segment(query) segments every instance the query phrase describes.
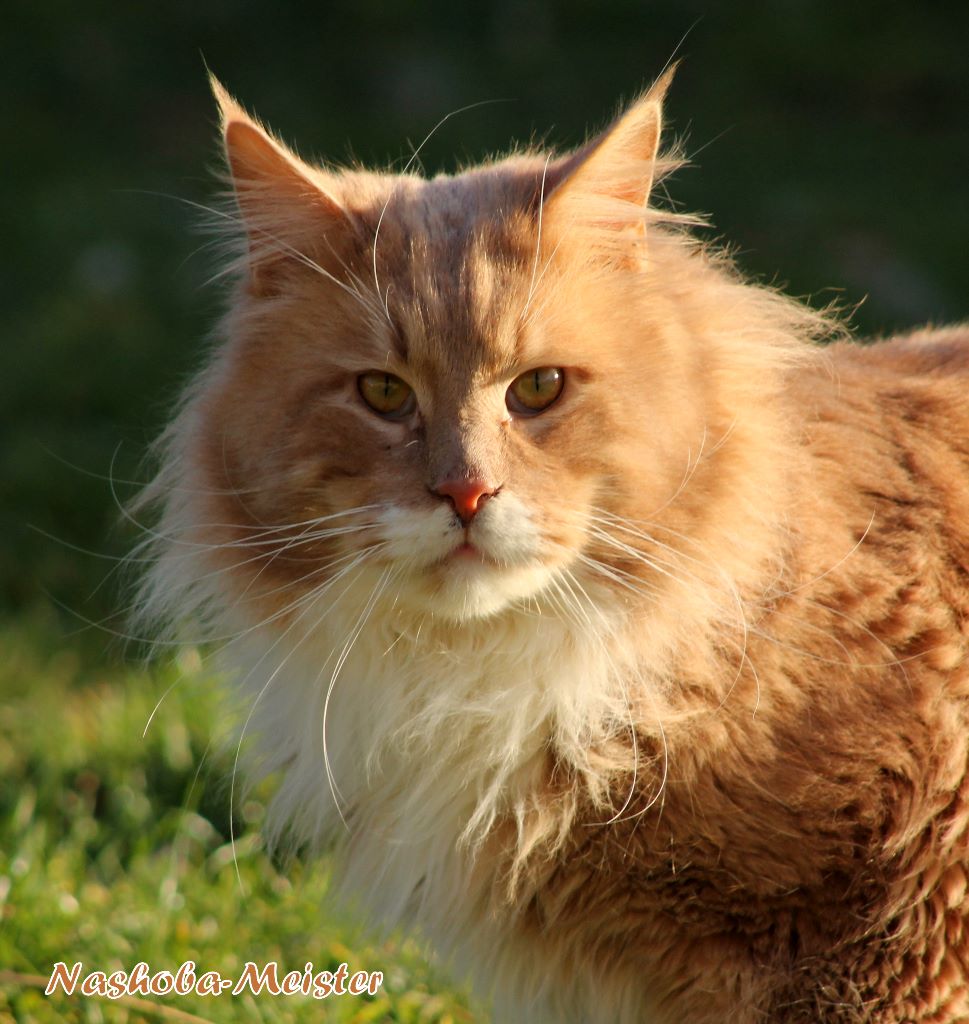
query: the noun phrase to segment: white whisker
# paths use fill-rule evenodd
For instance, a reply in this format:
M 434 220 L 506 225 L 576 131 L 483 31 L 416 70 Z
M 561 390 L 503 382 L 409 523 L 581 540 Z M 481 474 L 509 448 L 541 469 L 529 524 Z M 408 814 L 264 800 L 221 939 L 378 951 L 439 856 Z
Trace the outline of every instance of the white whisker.
M 240 889 L 245 892 L 235 850 L 235 837 L 232 811 L 235 805 L 235 791 L 242 748 L 251 721 L 261 701 L 279 674 L 301 646 L 320 626 L 349 588 L 349 583 L 335 600 L 327 604 L 308 630 L 294 643 L 261 687 L 251 705 L 238 739 L 230 783 L 230 811 L 229 822 L 234 864 Z M 242 688 L 259 666 L 286 638 L 314 606 L 319 598 L 370 556 L 370 551 L 363 551 L 357 559 L 320 587 L 307 596 L 309 600 L 304 608 L 253 664 L 239 684 Z
M 392 577 L 392 571 L 389 567 L 383 573 L 375 585 L 368 601 L 351 630 L 336 662 L 328 684 L 324 701 L 322 719 L 322 734 L 323 760 L 327 778 L 337 811 L 344 827 L 349 831 L 349 827 L 340 804 L 342 798 L 333 773 L 329 755 L 327 739 L 327 722 L 330 703 L 336 681 L 345 662 L 377 603 L 389 584 Z M 323 669 L 316 679 L 320 679 Z
M 519 322 L 524 322 L 535 291 L 537 271 L 541 253 L 542 233 L 544 209 L 545 190 L 548 166 L 551 160 L 551 153 L 546 158 L 543 168 L 540 188 L 535 251 L 533 261 L 531 280 L 525 303 L 519 315 Z
M 442 117 L 427 134 L 414 150 L 402 169 L 397 176 L 399 181 L 406 176 L 417 159 L 424 146 L 443 125 L 454 116 L 479 107 L 502 101 L 498 100 L 486 100 L 473 103 L 451 111 Z M 372 265 L 373 269 L 374 285 L 379 298 L 381 291 L 378 277 L 377 258 L 377 245 L 381 226 L 389 206 L 396 193 L 397 184 L 388 193 L 378 218 L 374 233 Z M 385 312 L 389 315 L 385 298 L 383 304 Z

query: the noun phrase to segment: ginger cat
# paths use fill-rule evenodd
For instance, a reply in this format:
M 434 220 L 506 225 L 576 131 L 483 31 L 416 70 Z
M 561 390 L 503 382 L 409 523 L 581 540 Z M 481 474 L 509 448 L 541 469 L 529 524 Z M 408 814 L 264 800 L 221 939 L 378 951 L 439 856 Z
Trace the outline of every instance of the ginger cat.
M 140 612 L 159 629 L 201 622 L 239 683 L 251 778 L 278 772 L 274 831 L 335 850 L 340 887 L 380 921 L 416 927 L 494 1000 L 496 1020 L 718 1024 L 969 1021 L 969 663 L 969 326 L 919 332 L 868 347 L 849 342 L 834 319 L 740 277 L 727 258 L 692 239 L 689 219 L 649 205 L 650 187 L 676 163 L 658 155 L 665 77 L 598 137 L 570 155 L 528 151 L 438 178 L 308 165 L 285 148 L 216 85 L 232 188 L 236 283 L 216 348 L 160 444 L 161 473 L 141 501 L 159 510 Z

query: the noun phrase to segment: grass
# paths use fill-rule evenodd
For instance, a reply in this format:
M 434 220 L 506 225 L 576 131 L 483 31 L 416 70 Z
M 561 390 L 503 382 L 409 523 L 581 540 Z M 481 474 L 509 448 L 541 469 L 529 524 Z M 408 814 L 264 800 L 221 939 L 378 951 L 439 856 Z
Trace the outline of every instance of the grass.
M 417 944 L 395 936 L 378 941 L 327 907 L 328 862 L 278 864 L 264 851 L 258 828 L 264 808 L 259 796 L 236 808 L 235 857 L 229 838 L 228 760 L 209 749 L 219 710 L 196 651 L 147 671 L 88 657 L 80 646 L 64 647 L 49 619 L 37 615 L 0 623 L 0 892 L 0 1022 L 120 1022 L 174 1020 L 253 1022 L 325 1021 L 345 1024 L 384 1021 L 430 1024 L 471 1024 L 476 1018 L 464 993 L 450 991 L 442 975 L 425 961 Z M 376 995 L 331 997 L 252 995 L 160 997 L 143 1004 L 80 996 L 45 996 L 38 982 L 49 977 L 55 961 L 83 962 L 82 971 L 130 969 L 143 959 L 152 971 L 173 970 L 186 961 L 237 978 L 247 961 L 278 963 L 281 971 L 301 970 L 309 960 L 319 972 L 346 962 L 351 970 L 382 970 L 386 980 Z M 146 734 L 144 724 L 164 696 Z

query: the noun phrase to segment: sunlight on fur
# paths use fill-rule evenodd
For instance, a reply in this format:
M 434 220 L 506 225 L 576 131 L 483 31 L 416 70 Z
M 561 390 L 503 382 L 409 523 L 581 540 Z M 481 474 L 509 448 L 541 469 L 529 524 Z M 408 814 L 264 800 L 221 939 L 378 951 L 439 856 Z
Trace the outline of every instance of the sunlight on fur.
M 571 154 L 528 150 L 437 178 L 310 165 L 282 145 L 215 83 L 227 160 L 227 206 L 211 210 L 231 253 L 224 273 L 235 283 L 216 347 L 157 447 L 160 473 L 131 511 L 145 529 L 138 617 L 165 640 L 203 633 L 241 693 L 238 739 L 246 779 L 279 776 L 271 827 L 277 839 L 337 851 L 340 891 L 382 924 L 417 928 L 495 1004 L 495 1020 L 690 1024 L 969 1020 L 969 938 L 966 934 L 969 544 L 969 328 L 928 331 L 865 348 L 848 341 L 838 319 L 741 278 L 727 257 L 695 240 L 695 219 L 649 204 L 653 188 L 679 161 L 658 151 L 667 74 L 602 133 Z

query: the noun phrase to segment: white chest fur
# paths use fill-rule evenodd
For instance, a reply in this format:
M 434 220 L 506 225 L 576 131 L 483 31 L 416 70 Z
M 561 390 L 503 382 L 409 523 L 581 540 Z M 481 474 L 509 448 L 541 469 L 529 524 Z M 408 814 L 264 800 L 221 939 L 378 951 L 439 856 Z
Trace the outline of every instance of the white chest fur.
M 334 842 L 353 851 L 347 862 L 348 881 L 366 892 L 369 907 L 386 921 L 441 918 L 423 904 L 438 890 L 463 892 L 458 876 L 498 818 L 522 819 L 531 796 L 535 766 L 550 748 L 581 775 L 589 773 L 588 754 L 605 739 L 629 728 L 630 716 L 615 637 L 582 625 L 547 611 L 518 609 L 498 616 L 457 625 L 400 611 L 389 598 L 371 602 L 372 585 L 317 614 L 308 608 L 303 622 L 284 633 L 249 634 L 226 652 L 246 692 L 245 732 L 254 738 L 255 774 L 278 771 L 283 775 L 272 816 L 279 831 L 291 831 L 298 840 Z

